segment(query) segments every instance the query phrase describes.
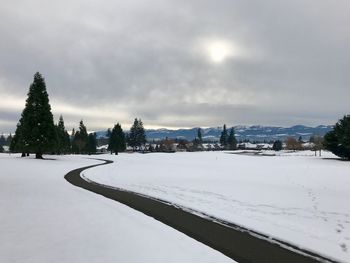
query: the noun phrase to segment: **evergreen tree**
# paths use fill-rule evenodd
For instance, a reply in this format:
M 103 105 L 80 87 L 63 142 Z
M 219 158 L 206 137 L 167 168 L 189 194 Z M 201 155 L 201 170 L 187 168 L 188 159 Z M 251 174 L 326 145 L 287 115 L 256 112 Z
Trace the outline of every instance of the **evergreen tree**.
M 137 133 L 137 141 L 139 145 L 139 147 L 144 146 L 147 141 L 146 138 L 144 126 L 143 127 L 143 123 L 140 118 L 138 122 Z
M 146 139 L 145 132 L 141 119 L 137 120 L 139 119 L 135 118 L 134 122 L 131 128 L 130 127 L 130 132 L 128 136 L 128 144 L 132 147 L 134 151 L 142 146 L 146 143 Z
M 87 146 L 86 149 L 89 155 L 92 154 L 96 153 L 97 151 L 97 146 L 96 133 L 90 133 L 88 136 Z
M 57 145 L 57 153 L 60 154 L 65 154 L 69 152 L 70 150 L 70 137 L 68 133 L 65 128 L 64 121 L 62 115 L 61 115 L 58 123 L 56 126 Z
M 230 130 L 230 133 L 228 137 L 228 141 L 227 143 L 230 150 L 236 150 L 237 148 L 237 141 L 235 137 L 235 132 L 233 126 Z
M 55 149 L 56 141 L 55 128 L 47 91 L 46 90 L 46 85 L 43 77 L 37 72 L 34 76 L 34 80 L 29 89 L 28 96 L 25 107 L 23 111 L 16 130 L 14 142 L 11 145 L 11 149 L 15 151 L 21 151 L 23 156 L 27 153 L 35 153 L 37 159 L 42 159 L 43 153 L 52 151 Z
M 77 146 L 75 142 L 75 133 L 76 133 L 74 128 L 73 127 L 70 137 L 71 153 L 77 153 L 78 151 Z
M 88 152 L 87 148 L 88 140 L 88 136 L 87 129 L 83 122 L 83 120 L 81 120 L 79 124 L 79 130 L 75 132 L 72 142 L 72 148 L 73 148 L 75 153 L 82 154 L 83 154 Z
M 2 146 L 6 145 L 6 139 L 4 135 L 2 134 L 0 137 L 0 146 Z
M 120 124 L 118 123 L 117 123 L 112 130 L 109 142 L 109 144 L 108 148 L 111 152 L 111 154 L 115 153 L 116 155 L 120 152 L 122 152 L 126 150 L 126 142 L 125 135 Z
M 332 131 L 328 132 L 324 137 L 324 144 L 325 148 L 333 153 L 338 156 L 342 158 L 350 160 L 350 115 L 346 115 L 336 123 Z
M 133 148 L 134 152 L 137 146 L 137 134 L 138 120 L 139 119 L 135 118 L 134 122 L 131 128 L 130 127 L 130 131 L 128 135 L 128 142 L 129 146 Z
M 223 130 L 220 137 L 220 142 L 221 146 L 225 148 L 226 150 L 228 143 L 228 135 L 226 127 L 226 124 L 223 125 Z
M 283 146 L 282 141 L 278 140 L 276 140 L 273 144 L 272 150 L 273 149 L 275 151 L 281 151 Z
M 10 147 L 9 148 L 10 152 L 15 153 L 13 152 L 18 152 L 20 147 L 16 145 L 19 145 L 18 140 L 19 135 L 20 131 L 20 126 L 18 122 L 15 134 L 12 139 L 10 143 Z M 22 150 L 22 157 L 24 157 L 25 156 Z M 17 133 L 17 137 L 16 135 Z
M 198 128 L 197 132 L 197 136 L 200 144 L 201 143 L 203 142 L 202 139 L 202 132 L 201 128 Z
M 0 153 L 3 153 L 4 151 L 4 149 L 2 145 L 0 145 Z

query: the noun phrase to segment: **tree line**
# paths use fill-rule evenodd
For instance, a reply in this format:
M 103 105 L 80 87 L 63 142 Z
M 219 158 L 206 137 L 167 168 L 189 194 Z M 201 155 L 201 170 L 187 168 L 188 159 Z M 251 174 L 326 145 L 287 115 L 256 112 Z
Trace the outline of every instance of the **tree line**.
M 61 115 L 57 124 L 54 124 L 53 114 L 51 112 L 51 108 L 44 78 L 38 71 L 34 76 L 33 82 L 30 86 L 27 97 L 25 107 L 22 112 L 21 117 L 17 125 L 15 135 L 8 137 L 11 152 L 17 152 L 22 153 L 22 157 L 28 156 L 31 153 L 35 153 L 37 159 L 42 159 L 44 153 L 55 154 L 91 154 L 96 153 L 97 145 L 96 133 L 89 133 L 82 119 L 78 129 L 72 131 L 70 136 L 65 127 L 63 116 Z M 145 133 L 141 119 L 135 119 L 134 123 L 130 130 L 129 134 L 125 135 L 120 124 L 118 122 L 110 132 L 108 149 L 113 153 L 125 151 L 127 142 L 136 150 L 146 143 L 146 138 Z M 0 151 L 3 151 L 3 145 L 2 141 L 6 139 L 3 135 L 0 139 Z
M 72 131 L 70 136 L 65 127 L 63 117 L 60 116 L 58 123 L 54 124 L 53 117 L 46 87 L 45 80 L 38 71 L 34 76 L 33 82 L 30 86 L 25 106 L 13 137 L 10 135 L 6 141 L 4 136 L 0 136 L 0 152 L 3 151 L 3 145 L 10 143 L 10 152 L 21 152 L 23 157 L 27 156 L 31 153 L 35 153 L 36 158 L 42 158 L 44 153 L 69 154 L 67 153 L 84 154 L 89 154 L 96 153 L 97 143 L 96 133 L 88 133 L 85 125 L 81 119 L 79 125 L 79 129 Z M 317 136 L 312 137 L 315 151 L 324 148 L 345 159 L 350 159 L 350 115 L 346 115 L 334 125 L 334 129 L 326 134 L 324 138 Z M 117 154 L 126 150 L 127 144 L 135 151 L 144 149 L 146 142 L 146 135 L 142 120 L 135 118 L 134 122 L 129 133 L 125 133 L 119 123 L 115 124 L 112 130 L 109 129 L 107 133 L 108 139 L 108 150 L 112 153 Z M 237 141 L 235 137 L 235 132 L 233 127 L 228 131 L 224 123 L 220 138 L 221 149 L 229 150 L 233 150 L 237 149 Z M 199 127 L 196 138 L 193 141 L 193 150 L 201 150 L 203 141 L 202 131 Z M 287 148 L 299 150 L 301 146 L 301 139 L 289 138 L 285 142 Z M 281 150 L 283 146 L 282 142 L 278 140 L 274 142 L 273 150 Z

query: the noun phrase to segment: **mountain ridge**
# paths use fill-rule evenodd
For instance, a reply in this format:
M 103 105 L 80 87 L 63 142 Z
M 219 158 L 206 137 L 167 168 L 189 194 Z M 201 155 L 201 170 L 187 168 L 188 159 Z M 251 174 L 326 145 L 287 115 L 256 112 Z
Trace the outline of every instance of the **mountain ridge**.
M 266 141 L 283 140 L 289 137 L 299 138 L 301 136 L 303 140 L 308 140 L 313 135 L 318 135 L 323 136 L 334 127 L 331 125 L 320 125 L 313 127 L 302 125 L 296 125 L 289 127 L 272 126 L 254 125 L 249 126 L 243 125 L 232 126 L 235 130 L 235 135 L 238 140 L 244 140 L 257 141 L 261 142 Z M 168 129 L 164 128 L 156 129 L 145 129 L 147 140 L 161 140 L 166 138 L 192 140 L 197 136 L 197 131 L 199 127 L 193 127 L 195 128 L 179 129 Z M 222 131 L 222 127 L 209 127 L 207 128 L 201 128 L 203 139 L 209 141 L 218 141 Z M 97 131 L 97 138 L 102 138 L 106 137 L 106 131 Z M 226 129 L 231 129 L 231 126 Z

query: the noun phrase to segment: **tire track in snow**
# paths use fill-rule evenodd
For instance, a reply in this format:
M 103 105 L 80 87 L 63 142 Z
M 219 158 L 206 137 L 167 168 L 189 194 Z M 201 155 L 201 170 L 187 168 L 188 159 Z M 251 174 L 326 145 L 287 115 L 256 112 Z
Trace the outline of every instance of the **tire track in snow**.
M 336 261 L 287 243 L 231 223 L 216 218 L 197 211 L 176 205 L 171 203 L 132 192 L 99 184 L 88 180 L 84 180 L 80 175 L 82 171 L 91 168 L 112 163 L 114 162 L 109 160 L 96 159 L 104 162 L 103 163 L 84 167 L 74 170 L 65 175 L 65 179 L 70 183 L 76 186 L 90 191 L 121 203 L 152 217 L 161 222 L 219 251 L 229 257 L 241 263 L 261 262 L 262 263 L 280 262 L 287 263 L 336 262 Z

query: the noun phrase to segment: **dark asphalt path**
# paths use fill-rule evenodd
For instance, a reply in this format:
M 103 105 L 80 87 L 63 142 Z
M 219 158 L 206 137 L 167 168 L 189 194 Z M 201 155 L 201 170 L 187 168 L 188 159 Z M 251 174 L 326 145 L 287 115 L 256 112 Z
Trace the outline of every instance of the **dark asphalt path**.
M 86 169 L 102 165 L 113 163 L 113 161 L 96 159 L 105 162 L 100 164 L 85 167 L 74 170 L 65 175 L 65 179 L 72 184 L 95 193 L 124 204 L 147 215 L 152 217 L 161 222 L 176 229 L 181 232 L 207 245 L 233 259 L 241 263 L 259 262 L 260 263 L 301 263 L 324 262 L 337 262 L 305 250 L 301 249 L 293 245 L 274 239 L 272 239 L 264 235 L 244 228 L 240 226 L 198 213 L 189 209 L 180 207 L 173 204 L 124 190 L 105 186 L 93 182 L 89 182 L 81 178 L 80 173 Z

